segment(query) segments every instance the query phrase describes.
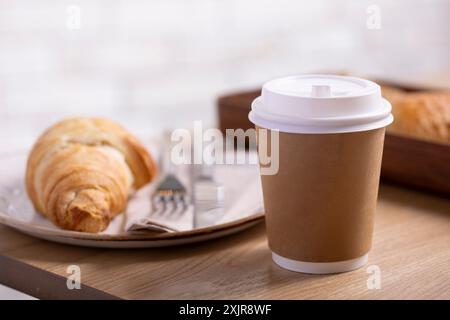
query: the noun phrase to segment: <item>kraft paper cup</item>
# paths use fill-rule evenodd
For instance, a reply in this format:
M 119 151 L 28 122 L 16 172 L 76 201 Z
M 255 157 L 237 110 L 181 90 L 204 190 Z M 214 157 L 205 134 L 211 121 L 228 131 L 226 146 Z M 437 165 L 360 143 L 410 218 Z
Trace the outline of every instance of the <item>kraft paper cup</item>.
M 285 269 L 300 272 L 317 274 L 343 272 L 357 269 L 366 263 L 371 245 L 385 131 L 385 127 L 393 120 L 389 103 L 381 97 L 379 85 L 366 80 L 346 77 L 319 75 L 306 75 L 275 80 L 265 84 L 261 96 L 254 101 L 249 117 L 257 128 L 278 131 L 278 141 L 269 141 L 279 144 L 279 168 L 277 174 L 261 175 L 263 190 L 268 239 L 274 262 Z

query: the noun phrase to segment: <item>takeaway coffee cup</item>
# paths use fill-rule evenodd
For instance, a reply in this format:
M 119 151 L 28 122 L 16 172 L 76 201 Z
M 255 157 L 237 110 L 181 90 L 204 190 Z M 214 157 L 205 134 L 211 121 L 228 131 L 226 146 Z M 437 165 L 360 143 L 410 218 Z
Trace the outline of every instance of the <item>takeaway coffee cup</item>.
M 268 141 L 279 144 L 279 167 L 275 174 L 261 174 L 263 190 L 268 239 L 273 259 L 279 266 L 293 271 L 318 274 L 344 272 L 358 268 L 366 264 L 371 246 L 385 131 L 385 127 L 393 121 L 390 103 L 382 98 L 380 88 L 376 83 L 359 78 L 328 75 L 300 75 L 268 81 L 263 87 L 261 96 L 254 100 L 249 118 L 257 128 L 278 131 L 278 141 Z M 259 135 L 258 143 L 260 149 L 262 142 Z

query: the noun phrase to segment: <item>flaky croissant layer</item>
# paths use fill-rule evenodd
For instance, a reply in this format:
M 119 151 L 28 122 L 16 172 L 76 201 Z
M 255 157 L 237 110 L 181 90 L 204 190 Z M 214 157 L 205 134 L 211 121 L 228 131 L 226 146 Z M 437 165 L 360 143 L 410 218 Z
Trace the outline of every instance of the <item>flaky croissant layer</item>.
M 45 131 L 35 144 L 28 158 L 26 177 L 26 183 L 27 191 L 37 211 L 41 213 L 57 225 L 68 230 L 88 232 L 100 232 L 106 229 L 112 219 L 117 215 L 125 210 L 129 194 L 152 180 L 156 173 L 156 166 L 152 158 L 142 145 L 133 136 L 120 126 L 112 121 L 96 118 L 72 118 L 60 122 Z

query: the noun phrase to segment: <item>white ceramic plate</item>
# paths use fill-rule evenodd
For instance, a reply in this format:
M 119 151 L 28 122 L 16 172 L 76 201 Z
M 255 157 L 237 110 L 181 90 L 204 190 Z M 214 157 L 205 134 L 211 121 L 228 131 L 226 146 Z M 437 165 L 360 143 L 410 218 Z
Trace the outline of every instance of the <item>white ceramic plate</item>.
M 180 231 L 165 233 L 148 232 L 136 234 L 126 232 L 128 224 L 138 218 L 148 216 L 148 210 L 150 206 L 150 196 L 151 190 L 154 186 L 150 185 L 138 192 L 137 200 L 130 200 L 128 213 L 120 215 L 113 220 L 108 229 L 101 233 L 95 234 L 63 230 L 54 225 L 34 210 L 24 190 L 24 177 L 27 153 L 0 155 L 0 223 L 32 236 L 43 239 L 60 243 L 92 247 L 111 248 L 144 248 L 170 246 L 210 240 L 232 234 L 246 229 L 263 220 L 262 198 L 257 165 L 227 165 L 217 166 L 215 172 L 216 179 L 224 185 L 226 197 L 224 213 L 221 217 L 207 226 L 199 228 L 194 228 L 189 223 L 193 218 L 193 209 L 179 219 L 175 217 L 155 216 L 156 222 L 166 224 Z M 234 177 L 240 176 L 238 187 Z

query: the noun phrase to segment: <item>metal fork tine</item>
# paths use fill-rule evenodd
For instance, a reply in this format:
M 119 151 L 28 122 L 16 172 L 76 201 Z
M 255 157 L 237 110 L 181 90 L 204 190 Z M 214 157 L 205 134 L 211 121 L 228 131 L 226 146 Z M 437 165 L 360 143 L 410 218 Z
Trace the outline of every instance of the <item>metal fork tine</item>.
M 158 205 L 164 209 L 159 213 L 164 214 L 172 214 L 181 208 L 183 212 L 187 209 L 186 194 L 186 189 L 174 174 L 167 174 L 164 179 L 157 188 L 152 200 L 153 208 L 159 207 Z
M 171 133 L 170 131 L 165 131 L 163 135 L 162 151 L 162 165 L 163 169 L 166 173 L 166 177 L 161 181 L 156 190 L 152 201 L 154 206 L 157 204 L 162 203 L 163 207 L 161 214 L 170 214 L 177 210 L 181 206 L 184 212 L 188 204 L 185 202 L 186 196 L 186 189 L 185 187 L 176 176 L 173 164 L 170 159 Z

